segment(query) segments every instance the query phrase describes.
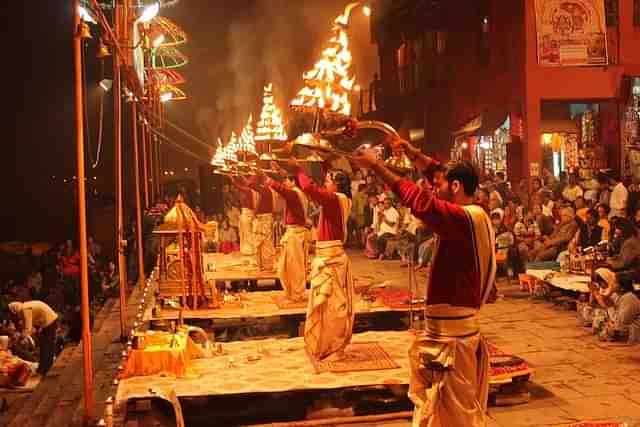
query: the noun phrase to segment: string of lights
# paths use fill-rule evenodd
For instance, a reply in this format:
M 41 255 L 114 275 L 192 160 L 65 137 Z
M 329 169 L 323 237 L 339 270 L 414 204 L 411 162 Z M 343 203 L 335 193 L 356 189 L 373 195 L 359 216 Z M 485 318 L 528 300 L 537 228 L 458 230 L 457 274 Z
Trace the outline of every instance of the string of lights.
M 173 7 L 177 5 L 181 0 L 154 0 L 156 1 L 141 2 L 136 5 L 132 5 L 129 7 L 136 9 L 143 9 L 151 4 L 156 3 L 160 3 L 160 8 L 164 8 Z M 106 3 L 104 2 L 98 2 L 99 6 L 104 9 L 114 9 L 114 5 L 113 2 Z M 88 0 L 81 0 L 81 6 L 89 6 L 91 2 Z

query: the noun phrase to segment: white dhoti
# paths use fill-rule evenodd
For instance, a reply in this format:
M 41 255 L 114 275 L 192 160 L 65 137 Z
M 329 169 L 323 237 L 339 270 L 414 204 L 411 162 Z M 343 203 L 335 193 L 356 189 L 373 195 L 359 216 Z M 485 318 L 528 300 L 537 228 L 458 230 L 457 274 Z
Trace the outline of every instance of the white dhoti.
M 306 236 L 307 230 L 305 227 L 297 225 L 288 225 L 286 232 L 281 240 L 282 252 L 278 262 L 278 277 L 285 291 L 286 297 L 292 301 L 303 301 L 306 288 L 307 277 L 307 245 Z
M 270 213 L 256 215 L 254 234 L 257 266 L 259 271 L 273 271 L 274 267 L 275 249 L 273 241 L 273 215 Z
M 239 224 L 240 253 L 245 256 L 251 256 L 255 255 L 254 228 L 253 224 L 254 220 L 254 211 L 246 208 L 242 208 Z
M 411 370 L 409 397 L 414 404 L 413 427 L 471 427 L 486 426 L 486 413 L 489 385 L 489 360 L 487 343 L 480 333 L 474 309 L 444 305 L 428 306 L 425 317 L 426 325 L 425 335 L 417 337 L 409 351 Z
M 316 256 L 312 264 L 311 281 L 311 288 L 306 317 L 304 335 L 306 345 L 310 354 L 319 360 L 327 357 L 342 350 L 350 343 L 354 320 L 354 287 L 350 261 L 343 248 L 343 243 L 339 241 L 318 241 L 316 245 Z

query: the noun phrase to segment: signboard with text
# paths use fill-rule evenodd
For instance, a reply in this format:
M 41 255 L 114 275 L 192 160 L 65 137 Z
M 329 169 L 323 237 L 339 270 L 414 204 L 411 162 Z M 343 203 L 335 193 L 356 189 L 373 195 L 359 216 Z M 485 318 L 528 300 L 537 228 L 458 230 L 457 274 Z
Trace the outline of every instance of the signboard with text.
M 601 66 L 608 64 L 606 33 L 606 22 L 604 0 L 535 0 L 538 64 L 545 66 Z

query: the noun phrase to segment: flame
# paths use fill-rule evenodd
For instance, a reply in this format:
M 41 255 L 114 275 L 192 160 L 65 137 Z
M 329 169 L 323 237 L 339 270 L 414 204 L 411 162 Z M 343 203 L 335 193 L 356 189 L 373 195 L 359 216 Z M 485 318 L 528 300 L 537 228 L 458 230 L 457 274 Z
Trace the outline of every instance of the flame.
M 238 142 L 236 134 L 232 131 L 230 138 L 227 144 L 224 149 L 225 157 L 225 161 L 230 162 L 237 162 L 238 158 L 237 156 L 238 146 Z
M 216 151 L 211 161 L 211 164 L 215 166 L 220 166 L 220 167 L 224 166 L 225 162 L 225 148 L 222 143 L 222 142 L 219 137 L 217 146 Z
M 276 140 L 287 141 L 287 135 L 284 129 L 282 114 L 281 112 L 274 103 L 273 88 L 272 82 L 264 87 L 263 106 L 257 126 L 255 140 L 261 141 L 266 140 Z
M 351 11 L 360 3 L 351 3 L 346 7 L 345 12 L 334 21 L 333 34 L 329 41 L 329 46 L 323 50 L 321 60 L 315 63 L 314 68 L 302 74 L 306 86 L 300 90 L 295 98 L 291 103 L 291 107 L 328 109 L 336 113 L 350 115 L 351 107 L 349 100 L 349 92 L 353 90 L 356 78 L 349 75 L 352 61 L 352 56 L 349 50 L 349 43 L 346 29 Z
M 238 146 L 238 150 L 247 153 L 256 153 L 256 147 L 254 138 L 253 123 L 252 115 L 250 115 L 248 119 L 247 123 L 241 132 L 239 145 Z

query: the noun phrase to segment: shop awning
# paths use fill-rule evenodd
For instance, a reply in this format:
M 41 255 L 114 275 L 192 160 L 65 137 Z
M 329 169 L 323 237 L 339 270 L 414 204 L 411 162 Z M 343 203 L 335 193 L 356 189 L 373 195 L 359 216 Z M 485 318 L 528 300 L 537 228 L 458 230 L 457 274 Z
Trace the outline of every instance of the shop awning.
M 493 135 L 496 130 L 502 126 L 508 117 L 509 113 L 508 111 L 500 109 L 496 109 L 492 110 L 488 110 L 465 124 L 465 125 L 453 133 L 454 137 L 475 135 L 484 136 L 488 136 Z
M 553 119 L 551 120 L 542 120 L 540 124 L 540 133 L 577 133 L 578 129 L 576 121 L 572 120 Z

